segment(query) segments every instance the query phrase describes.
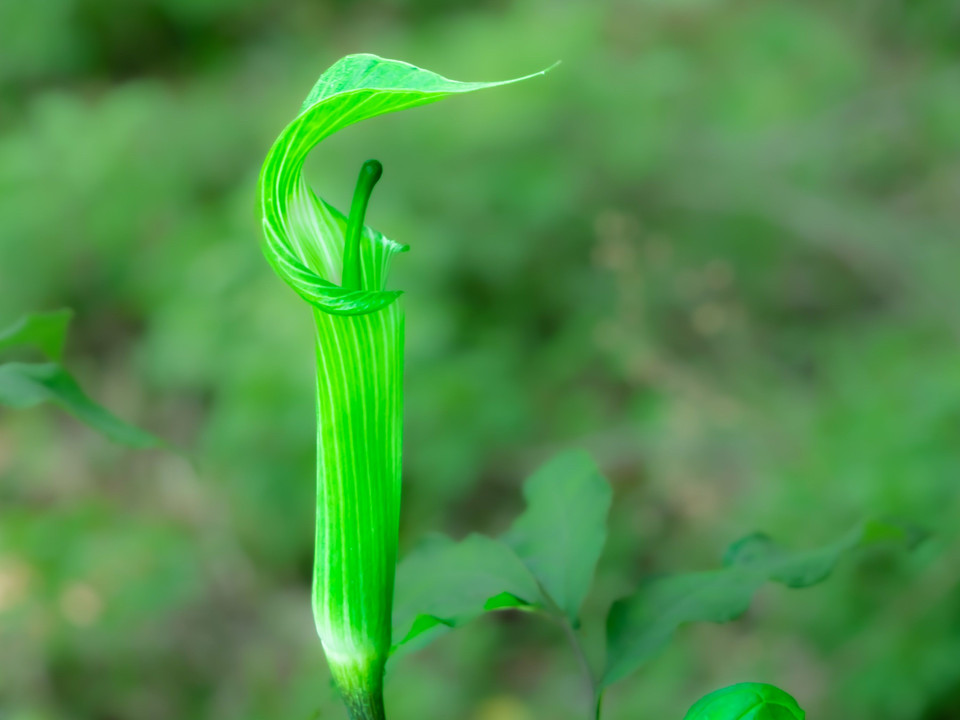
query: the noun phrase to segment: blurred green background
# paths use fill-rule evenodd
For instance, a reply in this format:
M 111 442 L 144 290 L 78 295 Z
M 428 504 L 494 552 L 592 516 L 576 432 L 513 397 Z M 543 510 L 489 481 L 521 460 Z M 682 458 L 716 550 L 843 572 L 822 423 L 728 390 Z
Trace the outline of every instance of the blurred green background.
M 532 0 L 325 2 L 286 0 L 0 0 L 0 325 L 28 311 L 70 306 L 78 313 L 66 358 L 89 391 L 117 413 L 194 450 L 195 464 L 168 453 L 124 451 L 50 408 L 0 414 L 0 717 L 4 720 L 202 720 L 344 718 L 328 678 L 309 612 L 314 454 L 313 367 L 310 311 L 271 272 L 259 252 L 253 193 L 261 159 L 321 71 L 344 53 L 363 51 L 399 58 L 461 80 L 498 80 L 563 62 L 545 78 L 367 122 L 323 144 L 309 168 L 318 192 L 344 208 L 360 161 L 377 156 L 386 166 L 368 220 L 413 251 L 396 262 L 392 285 L 407 290 L 408 368 L 402 549 L 431 533 L 500 532 L 522 506 L 518 487 L 530 470 L 561 447 L 589 448 L 615 484 L 611 534 L 585 614 L 594 618 L 648 573 L 713 567 L 726 543 L 753 529 L 768 530 L 795 547 L 833 539 L 863 516 L 897 513 L 925 525 L 935 537 L 912 556 L 881 554 L 848 563 L 828 584 L 800 592 L 768 588 L 740 623 L 688 628 L 655 662 L 608 693 L 606 718 L 680 718 L 697 696 L 742 679 L 777 683 L 796 695 L 813 719 L 944 720 L 960 716 L 960 7 L 955 0 Z M 504 613 L 486 618 L 395 664 L 386 687 L 393 718 L 495 720 L 584 718 L 584 696 L 574 659 L 553 627 Z

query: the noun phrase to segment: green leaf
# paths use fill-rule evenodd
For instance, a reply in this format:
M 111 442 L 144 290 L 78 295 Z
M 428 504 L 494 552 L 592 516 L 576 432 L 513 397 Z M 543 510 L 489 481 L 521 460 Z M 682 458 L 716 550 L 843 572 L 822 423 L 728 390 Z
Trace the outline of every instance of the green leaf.
M 458 543 L 441 536 L 410 554 L 398 567 L 394 628 L 395 646 L 404 645 L 432 629 L 457 627 L 486 611 L 505 609 L 535 609 L 556 614 L 558 609 L 574 623 L 589 586 L 606 536 L 606 521 L 611 499 L 611 489 L 588 454 L 582 451 L 570 451 L 558 455 L 535 472 L 523 487 L 528 507 L 500 541 L 476 534 Z
M 136 447 L 148 447 L 162 445 L 160 440 L 122 421 L 94 402 L 84 393 L 71 375 L 57 362 L 43 364 L 9 363 L 0 366 L 0 404 L 18 408 L 28 408 L 44 402 L 53 402 L 80 420 L 116 442 Z M 34 347 L 54 362 L 61 360 L 68 327 L 73 314 L 69 308 L 51 312 L 28 314 L 0 332 L 0 350 L 21 347 Z
M 859 547 L 891 540 L 910 544 L 910 535 L 905 527 L 892 523 L 870 520 L 856 527 L 835 543 L 818 549 L 803 551 L 791 551 L 781 546 L 764 533 L 755 533 L 741 539 L 730 546 L 724 556 L 723 563 L 725 567 L 735 567 L 756 571 L 769 580 L 778 582 L 792 588 L 807 587 L 825 580 L 832 572 L 843 553 Z
M 807 587 L 826 579 L 845 553 L 861 547 L 888 540 L 909 541 L 908 533 L 899 526 L 870 520 L 862 524 L 834 543 L 816 550 L 790 552 L 762 534 L 751 535 L 733 544 L 726 554 L 724 569 L 664 577 L 648 581 L 633 595 L 615 603 L 611 609 L 607 625 L 608 660 L 602 683 L 606 686 L 624 677 L 657 653 L 681 625 L 691 622 L 726 622 L 737 618 L 747 610 L 753 595 L 765 582 L 774 581 L 795 588 Z
M 61 359 L 68 327 L 73 314 L 70 309 L 62 309 L 54 312 L 28 314 L 19 319 L 7 328 L 0 331 L 0 350 L 23 346 L 31 346 L 39 350 L 49 359 L 57 361 Z
M 359 249 L 363 290 L 340 288 L 347 220 L 344 215 L 316 196 L 306 183 L 301 171 L 308 153 L 325 138 L 354 123 L 380 115 L 435 102 L 448 96 L 516 82 L 526 78 L 497 82 L 457 82 L 398 60 L 390 60 L 367 54 L 345 56 L 322 74 L 304 102 L 299 115 L 286 127 L 268 153 L 259 179 L 259 204 L 264 232 L 262 251 L 279 276 L 308 302 L 324 312 L 345 315 L 373 312 L 393 302 L 401 293 L 383 289 L 391 256 L 407 248 L 364 226 Z
M 53 402 L 82 422 L 103 434 L 115 442 L 138 448 L 164 445 L 159 439 L 121 420 L 93 401 L 85 394 L 71 375 L 58 363 L 33 364 L 21 363 L 7 363 L 0 366 L 0 404 L 16 408 L 28 408 L 44 402 Z
M 587 452 L 576 450 L 559 454 L 535 472 L 523 487 L 528 507 L 503 538 L 524 562 L 554 602 L 573 624 L 577 626 L 580 607 L 591 585 L 596 565 L 606 539 L 606 523 L 612 495 L 609 485 Z
M 536 582 L 527 569 L 510 548 L 497 540 L 485 536 L 474 534 L 459 542 L 441 536 L 433 539 L 408 555 L 398 566 L 394 612 L 394 628 L 395 648 L 408 643 L 427 631 L 440 627 L 457 627 L 486 611 L 513 608 L 538 608 L 541 598 Z
M 784 691 L 772 685 L 761 683 L 740 683 L 713 692 L 705 696 L 692 706 L 685 716 L 684 720 L 804 720 L 805 713 L 794 698 Z

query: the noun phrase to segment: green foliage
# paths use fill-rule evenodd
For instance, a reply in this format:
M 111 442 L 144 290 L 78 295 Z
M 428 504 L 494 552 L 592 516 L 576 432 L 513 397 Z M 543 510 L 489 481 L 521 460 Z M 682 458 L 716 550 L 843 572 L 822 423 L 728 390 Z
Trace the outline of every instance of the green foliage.
M 845 553 L 855 549 L 892 541 L 911 545 L 917 533 L 900 524 L 877 521 L 866 521 L 835 542 L 822 548 L 804 551 L 791 551 L 779 545 L 765 533 L 756 533 L 745 537 L 731 545 L 724 556 L 723 563 L 729 570 L 754 573 L 792 588 L 803 588 L 825 580 L 832 572 Z
M 432 630 L 457 627 L 486 611 L 510 609 L 533 611 L 569 623 L 569 631 L 582 654 L 574 629 L 578 621 L 578 611 L 591 586 L 595 567 L 604 543 L 611 490 L 588 453 L 570 450 L 550 460 L 534 473 L 523 486 L 528 507 L 500 541 L 474 534 L 459 543 L 438 537 L 406 556 L 398 569 L 394 632 L 397 647 L 416 639 L 421 647 Z M 733 543 L 724 556 L 723 569 L 649 579 L 632 595 L 613 604 L 607 620 L 607 662 L 597 681 L 590 677 L 597 703 L 602 689 L 626 677 L 661 650 L 681 625 L 693 622 L 727 623 L 745 613 L 759 588 L 771 580 L 791 588 L 806 588 L 827 579 L 844 556 L 855 550 L 883 543 L 911 544 L 912 534 L 898 524 L 867 520 L 832 544 L 812 550 L 790 551 L 759 532 Z M 691 718 L 740 720 L 742 713 L 743 718 L 781 720 L 782 709 L 758 705 L 774 688 L 750 701 L 750 684 L 709 696 L 691 710 Z
M 595 568 L 606 539 L 606 523 L 611 501 L 611 489 L 590 456 L 584 451 L 572 451 L 557 456 L 537 471 L 524 485 L 527 508 L 503 538 L 525 564 L 544 590 L 575 626 L 579 623 L 579 611 L 593 580 Z
M 474 534 L 459 543 L 443 537 L 434 537 L 401 560 L 397 574 L 397 599 L 394 617 L 394 639 L 399 647 L 429 630 L 456 627 L 486 611 L 510 609 L 533 610 L 576 624 L 580 605 L 589 590 L 606 534 L 606 521 L 611 495 L 610 487 L 588 454 L 582 451 L 566 451 L 546 463 L 529 478 L 523 488 L 528 507 L 500 540 Z
M 157 438 L 121 420 L 93 401 L 84 393 L 75 380 L 63 367 L 56 363 L 11 363 L 0 364 L 0 404 L 16 408 L 28 408 L 46 402 L 52 402 L 85 424 L 101 433 L 114 442 L 140 448 L 152 447 L 162 444 Z
M 772 685 L 759 683 L 740 683 L 713 692 L 699 700 L 688 712 L 684 720 L 804 720 L 805 714 L 794 698 L 782 690 Z
M 33 347 L 49 358 L 57 361 L 61 359 L 66 339 L 67 330 L 73 314 L 68 308 L 48 313 L 35 313 L 24 316 L 4 330 L 0 330 L 0 350 L 22 346 Z
M 121 420 L 89 398 L 70 374 L 59 362 L 39 363 L 8 362 L 0 365 L 0 405 L 16 408 L 29 408 L 48 401 L 55 404 L 85 424 L 117 443 L 139 448 L 158 446 L 163 443 L 148 433 Z M 0 351 L 31 347 L 39 350 L 51 360 L 60 361 L 72 312 L 65 309 L 49 313 L 38 313 L 25 316 L 0 333 Z
M 460 539 L 475 531 L 496 537 L 516 516 L 525 472 L 560 447 L 586 447 L 617 488 L 604 555 L 582 614 L 591 656 L 599 659 L 604 611 L 646 576 L 714 566 L 718 550 L 751 528 L 765 528 L 792 547 L 811 547 L 864 516 L 922 518 L 936 538 L 918 551 L 841 564 L 829 581 L 801 593 L 766 588 L 747 622 L 680 631 L 659 659 L 606 692 L 606 719 L 680 718 L 699 694 L 744 678 L 765 679 L 795 692 L 823 720 L 949 720 L 959 715 L 960 598 L 956 592 L 960 393 L 957 168 L 960 164 L 956 1 L 866 3 L 795 0 L 619 0 L 610 3 L 378 1 L 367 7 L 336 0 L 12 1 L 0 3 L 0 316 L 4 324 L 34 308 L 75 308 L 66 365 L 95 400 L 195 449 L 202 475 L 165 453 L 123 454 L 52 408 L 0 412 L 0 526 L 8 532 L 12 516 L 33 539 L 29 554 L 15 538 L 0 556 L 0 715 L 38 720 L 119 718 L 205 720 L 344 717 L 337 697 L 316 686 L 328 674 L 309 617 L 314 500 L 312 320 L 250 244 L 261 230 L 249 207 L 263 155 L 330 58 L 360 49 L 408 59 L 454 78 L 498 78 L 564 60 L 547 79 L 360 123 L 328 140 L 305 167 L 318 194 L 345 211 L 360 162 L 377 156 L 387 168 L 367 221 L 417 251 L 394 268 L 392 286 L 407 291 L 402 552 L 434 528 Z M 574 666 L 552 625 L 500 612 L 394 664 L 385 690 L 398 718 L 582 718 Z M 86 582 L 104 601 L 98 620 L 78 629 L 60 607 L 71 582 Z M 161 557 L 170 570 L 194 568 L 194 593 L 141 592 Z M 39 558 L 85 547 L 98 537 L 89 560 L 55 575 Z M 130 543 L 137 528 L 162 528 Z
M 692 622 L 728 622 L 742 615 L 749 607 L 753 595 L 767 582 L 774 581 L 792 588 L 805 588 L 825 580 L 845 554 L 859 548 L 891 540 L 908 541 L 908 534 L 900 526 L 869 520 L 836 542 L 816 550 L 788 551 L 763 534 L 753 534 L 734 543 L 724 556 L 724 569 L 650 579 L 634 595 L 616 602 L 611 608 L 607 623 L 608 658 L 602 684 L 608 685 L 628 675 L 662 649 L 680 625 Z
M 443 537 L 432 538 L 407 556 L 399 565 L 397 577 L 397 591 L 394 608 L 394 638 L 398 647 L 439 626 L 451 628 L 458 626 L 489 610 L 540 607 L 541 593 L 529 570 L 508 546 L 498 540 L 474 534 L 459 542 Z

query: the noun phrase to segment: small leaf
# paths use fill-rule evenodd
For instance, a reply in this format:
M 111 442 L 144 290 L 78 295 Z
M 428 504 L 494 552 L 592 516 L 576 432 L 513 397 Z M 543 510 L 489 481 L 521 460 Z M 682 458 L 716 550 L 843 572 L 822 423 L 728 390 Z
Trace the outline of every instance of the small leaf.
M 805 713 L 794 698 L 784 691 L 772 685 L 760 683 L 740 683 L 713 692 L 705 696 L 692 706 L 683 720 L 804 720 Z
M 580 607 L 591 585 L 596 565 L 606 539 L 606 523 L 611 501 L 611 488 L 590 457 L 585 451 L 569 451 L 558 455 L 535 472 L 523 487 L 528 507 L 503 538 L 530 569 L 545 590 L 573 624 L 577 624 Z
M 44 402 L 53 402 L 85 424 L 100 432 L 115 442 L 138 448 L 158 446 L 164 444 L 159 439 L 121 420 L 93 401 L 85 394 L 71 375 L 59 363 L 32 364 L 22 363 L 7 363 L 0 366 L 0 404 L 16 408 L 28 408 Z
M 540 594 L 534 578 L 509 547 L 494 539 L 474 534 L 459 543 L 444 537 L 436 538 L 409 554 L 398 566 L 394 610 L 394 648 L 398 647 L 439 626 L 456 627 L 486 611 L 513 608 L 532 608 L 540 603 Z
M 506 609 L 546 610 L 556 612 L 557 606 L 573 623 L 591 582 L 594 569 L 606 537 L 606 521 L 611 499 L 611 489 L 587 453 L 573 450 L 559 455 L 535 472 L 523 489 L 529 507 L 500 541 L 474 534 L 458 544 L 442 537 L 408 555 L 398 568 L 394 623 L 395 648 L 437 627 L 456 627 L 487 611 Z
M 794 588 L 806 587 L 825 580 L 845 553 L 860 547 L 893 539 L 907 542 L 908 534 L 898 526 L 871 520 L 862 524 L 835 543 L 820 549 L 807 551 L 788 551 L 764 535 L 754 534 L 734 543 L 725 555 L 725 569 L 670 576 L 649 580 L 633 595 L 613 604 L 607 622 L 608 660 L 602 684 L 609 685 L 633 671 L 659 651 L 679 626 L 691 622 L 726 622 L 737 618 L 747 610 L 754 593 L 767 581 L 775 581 Z
M 843 552 L 865 545 L 886 540 L 908 541 L 907 530 L 897 525 L 876 521 L 868 521 L 855 528 L 837 542 L 819 549 L 807 551 L 791 551 L 781 546 L 764 533 L 754 533 L 734 543 L 725 554 L 723 564 L 727 567 L 739 567 L 756 570 L 769 579 L 793 588 L 803 588 L 823 581 L 830 575 Z
M 0 350 L 22 346 L 31 346 L 39 350 L 49 359 L 57 361 L 61 359 L 68 326 L 73 314 L 69 308 L 51 312 L 27 314 L 5 329 L 0 330 Z
M 508 592 L 503 592 L 488 599 L 484 604 L 483 611 L 493 611 L 503 609 L 531 609 L 537 607 L 532 604 Z

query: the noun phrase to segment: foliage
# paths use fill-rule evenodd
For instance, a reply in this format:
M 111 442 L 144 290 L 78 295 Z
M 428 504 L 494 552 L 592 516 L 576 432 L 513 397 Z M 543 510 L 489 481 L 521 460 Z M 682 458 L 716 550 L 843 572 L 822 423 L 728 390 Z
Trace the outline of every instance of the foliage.
M 398 292 L 385 290 L 391 255 L 407 249 L 363 224 L 370 195 L 383 170 L 379 161 L 367 161 L 361 169 L 348 218 L 314 194 L 301 173 L 306 157 L 322 140 L 352 123 L 470 91 L 509 83 L 458 83 L 403 62 L 367 54 L 345 56 L 320 76 L 296 117 L 280 135 L 266 157 L 259 181 L 259 207 L 264 229 L 263 252 L 277 274 L 313 308 L 316 327 L 317 368 L 318 480 L 313 595 L 314 620 L 337 686 L 353 720 L 382 720 L 385 716 L 382 681 L 393 635 L 398 648 L 430 631 L 458 625 L 484 611 L 514 609 L 541 612 L 563 625 L 583 662 L 591 690 L 591 713 L 599 718 L 602 689 L 628 674 L 663 646 L 679 625 L 694 621 L 725 622 L 744 614 L 756 589 L 771 580 L 799 589 L 827 579 L 843 553 L 864 544 L 906 535 L 899 528 L 876 522 L 864 524 L 833 545 L 814 551 L 790 554 L 761 533 L 742 539 L 727 552 L 724 570 L 654 581 L 612 607 L 607 624 L 608 662 L 601 676 L 590 669 L 576 634 L 581 606 L 587 594 L 605 539 L 612 491 L 587 453 L 572 452 L 559 456 L 536 473 L 523 488 L 528 507 L 500 542 L 474 534 L 463 543 L 433 542 L 422 557 L 413 556 L 400 575 L 409 588 L 401 592 L 400 627 L 391 633 L 399 513 L 402 410 L 403 315 Z
M 681 717 L 697 696 L 745 678 L 775 683 L 796 693 L 811 717 L 858 720 L 953 720 L 960 706 L 960 597 L 956 589 L 960 390 L 957 173 L 960 144 L 955 3 L 716 0 L 491 3 L 170 0 L 31 2 L 0 2 L 0 317 L 7 321 L 39 308 L 74 307 L 67 366 L 89 394 L 122 416 L 196 451 L 202 472 L 163 453 L 123 453 L 54 411 L 0 411 L 0 712 L 21 720 L 117 718 L 206 720 L 341 717 L 335 695 L 317 697 L 317 678 L 327 677 L 309 616 L 315 454 L 310 322 L 250 243 L 261 232 L 249 207 L 264 154 L 328 59 L 364 48 L 458 77 L 495 78 L 564 61 L 545 81 L 369 121 L 332 137 L 305 170 L 321 197 L 345 209 L 357 167 L 372 154 L 384 161 L 389 188 L 372 203 L 369 222 L 399 241 L 416 241 L 416 256 L 395 265 L 395 287 L 409 289 L 401 557 L 434 527 L 459 540 L 474 531 L 498 539 L 522 506 L 519 481 L 560 448 L 585 447 L 608 474 L 614 489 L 607 544 L 582 612 L 588 655 L 599 659 L 604 629 L 589 622 L 651 575 L 715 567 L 716 551 L 745 529 L 762 528 L 793 546 L 816 547 L 863 516 L 907 515 L 935 532 L 914 555 L 880 554 L 840 566 L 829 582 L 795 594 L 774 583 L 762 590 L 741 624 L 689 626 L 652 664 L 606 691 L 606 718 Z M 392 666 L 385 691 L 399 718 L 498 720 L 581 717 L 581 687 L 555 628 L 518 613 L 489 613 Z
M 771 685 L 758 683 L 741 683 L 711 693 L 697 702 L 685 716 L 685 720 L 728 720 L 732 718 L 739 720 L 804 720 L 805 714 L 791 695 Z
M 6 362 L 0 365 L 0 404 L 15 408 L 27 408 L 46 402 L 52 402 L 115 442 L 136 447 L 149 447 L 162 444 L 158 439 L 118 418 L 89 398 L 65 368 L 60 364 L 68 326 L 72 313 L 68 309 L 53 312 L 29 314 L 15 322 L 5 330 L 0 330 L 0 350 L 12 350 L 31 346 L 40 351 L 52 362 L 38 363 Z
M 459 542 L 436 536 L 405 558 L 398 568 L 397 601 L 394 616 L 394 636 L 399 647 L 427 631 L 460 625 L 485 611 L 511 608 L 544 612 L 567 624 L 579 625 L 579 608 L 593 580 L 594 570 L 606 536 L 606 520 L 612 491 L 588 454 L 581 451 L 569 451 L 554 458 L 534 474 L 524 487 L 527 509 L 500 540 L 474 534 Z
M 611 496 L 610 487 L 588 455 L 581 451 L 570 451 L 554 458 L 535 473 L 523 487 L 529 506 L 500 541 L 474 534 L 459 543 L 436 538 L 404 559 L 398 570 L 398 600 L 394 621 L 399 646 L 414 640 L 422 647 L 422 633 L 460 625 L 485 611 L 517 609 L 540 614 L 564 626 L 588 674 L 597 716 L 602 691 L 631 673 L 661 650 L 679 626 L 693 622 L 724 623 L 742 617 L 759 587 L 771 580 L 793 588 L 806 588 L 827 579 L 843 556 L 853 550 L 879 543 L 910 543 L 911 533 L 897 524 L 874 521 L 865 522 L 837 541 L 817 550 L 788 551 L 763 534 L 752 534 L 732 544 L 724 557 L 724 569 L 648 579 L 630 596 L 614 603 L 607 618 L 607 659 L 602 674 L 590 668 L 576 632 L 580 604 L 589 591 L 606 534 L 606 518 Z M 690 710 L 689 718 L 729 720 L 749 717 L 783 720 L 776 709 L 760 709 L 756 702 L 765 698 L 790 697 L 768 685 L 762 697 L 741 694 L 759 686 L 745 684 L 709 695 Z M 571 606 L 561 601 L 568 597 L 577 598 Z
M 623 677 L 654 655 L 670 638 L 678 627 L 689 622 L 724 622 L 737 618 L 748 610 L 752 597 L 765 582 L 774 581 L 792 588 L 805 588 L 826 580 L 845 553 L 864 546 L 893 539 L 908 540 L 906 530 L 895 525 L 873 521 L 861 525 L 833 544 L 811 551 L 791 552 L 781 547 L 766 535 L 754 533 L 732 544 L 725 556 L 723 569 L 651 579 L 637 593 L 614 604 L 607 621 L 608 659 L 603 682 L 609 684 Z

